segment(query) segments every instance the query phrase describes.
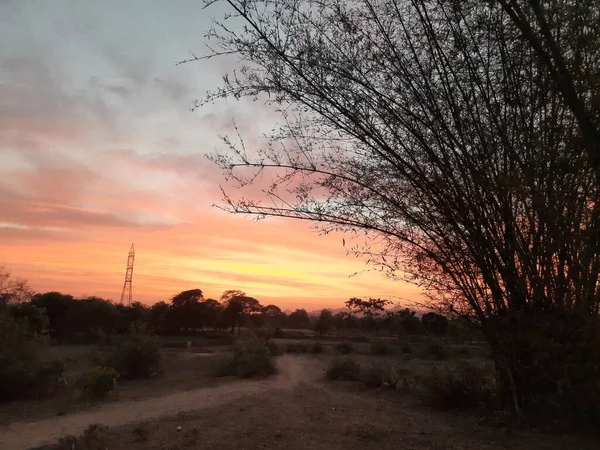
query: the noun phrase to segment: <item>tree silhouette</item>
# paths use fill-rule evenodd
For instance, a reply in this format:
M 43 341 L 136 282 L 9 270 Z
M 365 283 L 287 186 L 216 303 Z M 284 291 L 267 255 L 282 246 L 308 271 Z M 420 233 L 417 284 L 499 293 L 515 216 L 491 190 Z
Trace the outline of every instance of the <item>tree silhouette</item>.
M 247 26 L 239 32 L 225 24 L 210 31 L 210 56 L 238 54 L 244 65 L 197 105 L 225 97 L 259 97 L 284 115 L 266 145 L 258 149 L 247 149 L 244 142 L 224 137 L 225 150 L 212 156 L 228 177 L 242 185 L 261 182 L 264 171 L 272 171 L 274 182 L 260 190 L 265 198 L 224 198 L 231 212 L 314 221 L 323 232 L 340 231 L 367 233 L 367 244 L 349 249 L 396 277 L 419 283 L 435 308 L 469 319 L 475 318 L 491 347 L 503 399 L 517 410 L 531 406 L 542 397 L 564 396 L 564 386 L 593 388 L 588 375 L 600 361 L 597 327 L 600 299 L 600 82 L 600 5 L 596 0 L 541 2 L 537 0 L 448 1 L 440 0 L 341 2 L 337 0 L 226 0 L 230 12 L 224 20 L 242 20 Z M 548 353 L 561 355 L 567 366 L 535 356 Z M 552 381 L 542 385 L 537 380 L 547 375 Z

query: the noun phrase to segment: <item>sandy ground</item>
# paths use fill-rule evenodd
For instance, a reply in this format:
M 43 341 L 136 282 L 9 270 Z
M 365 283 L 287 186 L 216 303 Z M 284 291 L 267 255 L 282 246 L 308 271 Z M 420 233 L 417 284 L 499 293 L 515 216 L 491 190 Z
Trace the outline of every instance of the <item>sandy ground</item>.
M 283 356 L 278 358 L 279 372 L 276 376 L 263 380 L 249 380 L 237 381 L 213 388 L 203 388 L 137 401 L 125 401 L 103 405 L 93 410 L 71 415 L 63 416 L 27 423 L 17 422 L 0 428 L 0 450 L 20 450 L 55 442 L 64 435 L 80 435 L 90 424 L 97 423 L 113 427 L 172 416 L 183 412 L 214 408 L 227 404 L 239 398 L 270 390 L 291 389 L 301 381 L 307 381 L 307 378 L 317 377 L 318 373 L 308 373 L 302 360 L 293 356 Z

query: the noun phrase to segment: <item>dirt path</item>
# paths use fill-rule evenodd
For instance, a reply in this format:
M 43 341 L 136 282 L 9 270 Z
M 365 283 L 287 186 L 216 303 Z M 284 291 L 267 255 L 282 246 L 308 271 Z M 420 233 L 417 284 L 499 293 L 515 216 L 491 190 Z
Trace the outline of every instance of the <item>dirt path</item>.
M 238 381 L 214 388 L 204 388 L 138 401 L 125 401 L 103 405 L 94 410 L 66 416 L 56 417 L 35 422 L 17 422 L 0 428 L 0 449 L 13 450 L 23 450 L 53 442 L 66 435 L 80 435 L 90 424 L 99 423 L 113 427 L 168 416 L 173 416 L 179 413 L 216 407 L 245 396 L 255 394 L 263 390 L 282 389 L 291 389 L 302 381 L 306 381 L 306 377 L 315 377 L 305 367 L 306 359 L 287 355 L 278 358 L 279 373 L 274 377 L 260 381 L 252 380 Z

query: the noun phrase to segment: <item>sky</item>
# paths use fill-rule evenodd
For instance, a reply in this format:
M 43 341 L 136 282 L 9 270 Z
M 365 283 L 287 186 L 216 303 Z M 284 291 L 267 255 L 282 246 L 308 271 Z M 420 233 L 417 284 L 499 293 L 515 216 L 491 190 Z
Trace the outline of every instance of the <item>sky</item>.
M 272 128 L 278 117 L 266 107 L 252 102 L 223 102 L 190 111 L 190 106 L 208 90 L 218 86 L 224 74 L 238 63 L 232 57 L 175 66 L 178 61 L 204 52 L 204 33 L 225 10 L 220 5 L 204 10 L 200 0 L 140 0 L 91 2 L 72 0 L 0 0 L 0 211 L 0 264 L 18 278 L 25 278 L 36 292 L 59 291 L 79 296 L 94 295 L 119 301 L 123 285 L 129 247 L 134 242 L 136 251 L 133 280 L 133 299 L 148 304 L 167 299 L 184 289 L 201 288 L 207 297 L 218 298 L 225 289 L 240 289 L 264 303 L 275 303 L 284 308 L 338 308 L 350 297 L 389 297 L 419 300 L 419 289 L 368 270 L 365 262 L 345 253 L 341 235 L 320 236 L 305 222 L 273 218 L 260 221 L 222 211 L 220 184 L 235 196 L 235 186 L 226 183 L 219 170 L 204 155 L 223 149 L 219 134 L 232 133 L 234 120 L 247 142 L 259 144 L 261 132 Z

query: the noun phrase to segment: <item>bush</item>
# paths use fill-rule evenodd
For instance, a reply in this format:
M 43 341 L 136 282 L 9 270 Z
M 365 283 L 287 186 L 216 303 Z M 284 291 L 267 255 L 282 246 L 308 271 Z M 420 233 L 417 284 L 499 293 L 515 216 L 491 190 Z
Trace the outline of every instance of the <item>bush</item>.
M 354 358 L 348 357 L 343 358 L 335 358 L 330 364 L 326 370 L 326 378 L 332 380 L 355 381 L 360 379 L 361 366 Z
M 108 430 L 107 426 L 99 424 L 90 424 L 81 437 L 67 436 L 60 439 L 57 446 L 52 448 L 56 450 L 104 450 L 106 447 L 106 434 Z
M 286 352 L 289 353 L 306 353 L 308 350 L 305 344 L 301 343 L 288 343 L 286 346 Z
M 444 409 L 457 410 L 468 410 L 483 407 L 492 408 L 495 403 L 495 391 L 493 377 L 487 372 L 482 369 L 472 365 L 463 364 L 454 369 L 446 368 L 442 370 L 438 369 L 431 375 L 424 379 L 424 386 L 427 394 L 434 405 Z
M 449 354 L 448 350 L 441 343 L 437 342 L 433 342 L 425 347 L 425 356 L 433 357 L 438 360 L 444 360 L 448 358 Z
M 389 364 L 377 363 L 366 368 L 361 374 L 361 379 L 366 386 L 376 388 L 383 386 L 391 387 L 395 387 L 398 382 L 401 378 L 400 372 L 393 366 Z
M 45 342 L 40 336 L 29 328 L 26 321 L 16 319 L 3 312 L 0 316 L 0 401 L 8 401 L 17 399 L 48 395 L 55 392 L 62 382 L 62 375 L 65 368 L 63 362 L 58 360 L 47 363 L 41 363 L 40 354 Z
M 98 368 L 85 374 L 83 378 L 83 390 L 92 397 L 98 399 L 104 398 L 111 392 L 115 385 L 119 375 L 114 369 L 102 368 Z
M 158 338 L 141 325 L 132 326 L 129 333 L 121 343 L 116 348 L 112 355 L 110 355 L 105 365 L 108 367 L 112 367 L 124 378 L 148 378 L 160 371 L 160 344 Z
M 389 343 L 383 340 L 376 340 L 371 343 L 371 354 L 380 356 L 387 355 L 393 353 L 393 349 Z
M 354 349 L 353 345 L 348 342 L 341 342 L 334 347 L 337 352 L 341 354 L 349 354 L 353 353 L 355 349 Z
M 324 348 L 322 344 L 320 342 L 316 342 L 312 345 L 311 350 L 311 352 L 315 354 L 319 354 L 324 352 Z
M 272 353 L 264 339 L 254 336 L 249 336 L 237 341 L 234 346 L 233 355 L 227 359 L 217 372 L 217 376 L 236 376 L 240 378 L 249 378 L 257 376 L 267 376 L 276 372 L 276 365 Z

